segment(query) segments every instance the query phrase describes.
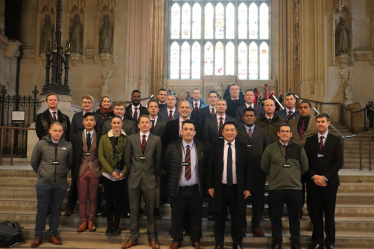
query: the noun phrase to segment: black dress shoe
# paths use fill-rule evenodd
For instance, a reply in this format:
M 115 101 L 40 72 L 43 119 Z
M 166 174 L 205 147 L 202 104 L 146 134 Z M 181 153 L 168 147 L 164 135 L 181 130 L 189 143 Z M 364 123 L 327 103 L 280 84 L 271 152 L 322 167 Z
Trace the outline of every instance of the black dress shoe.
M 326 245 L 326 248 L 329 249 L 334 249 L 336 248 L 332 245 Z M 321 246 L 321 248 L 322 248 L 322 247 Z
M 108 223 L 108 226 L 105 234 L 108 236 L 111 235 L 113 235 L 113 223 Z
M 280 244 L 276 244 L 272 245 L 271 249 L 282 249 L 282 245 Z
M 215 246 L 215 248 L 213 249 L 224 249 L 224 245 L 219 245 Z
M 301 245 L 295 245 L 291 246 L 291 249 L 301 249 L 300 246 Z
M 315 249 L 323 249 L 323 245 L 316 244 L 314 247 L 311 248 Z
M 154 212 L 154 215 L 156 219 L 161 219 L 162 217 L 162 216 L 158 208 L 156 208 Z
M 234 249 L 243 249 L 242 245 L 237 245 L 235 246 L 231 247 Z

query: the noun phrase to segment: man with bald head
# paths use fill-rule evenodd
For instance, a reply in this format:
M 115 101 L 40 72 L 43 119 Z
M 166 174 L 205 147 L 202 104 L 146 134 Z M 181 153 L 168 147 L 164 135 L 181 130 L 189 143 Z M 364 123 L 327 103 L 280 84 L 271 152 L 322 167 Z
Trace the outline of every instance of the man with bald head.
M 278 140 L 278 136 L 277 134 L 281 125 L 281 124 L 285 123 L 285 120 L 279 117 L 275 112 L 275 108 L 276 108 L 274 100 L 270 99 L 269 99 L 265 101 L 264 106 L 264 113 L 262 113 L 261 117 L 257 118 L 255 124 L 261 128 L 266 131 L 272 143 Z

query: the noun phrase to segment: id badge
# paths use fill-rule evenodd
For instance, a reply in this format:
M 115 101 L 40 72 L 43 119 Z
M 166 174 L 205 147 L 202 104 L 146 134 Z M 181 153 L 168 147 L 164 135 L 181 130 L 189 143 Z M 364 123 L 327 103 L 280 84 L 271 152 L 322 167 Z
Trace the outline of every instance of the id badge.
M 143 161 L 147 158 L 144 156 L 140 156 L 139 159 Z
M 185 167 L 187 167 L 189 165 L 188 162 L 184 162 L 181 164 Z
M 317 158 L 323 158 L 325 156 L 322 154 L 317 154 Z
M 52 161 L 52 164 L 55 165 L 59 165 L 59 161 Z
M 285 168 L 289 168 L 290 166 L 290 164 L 286 163 L 282 166 Z
M 253 145 L 247 145 L 247 147 L 251 147 Z
M 220 135 L 219 139 L 223 139 L 225 137 L 221 136 Z
M 90 156 L 92 154 L 89 152 L 85 152 L 85 156 Z

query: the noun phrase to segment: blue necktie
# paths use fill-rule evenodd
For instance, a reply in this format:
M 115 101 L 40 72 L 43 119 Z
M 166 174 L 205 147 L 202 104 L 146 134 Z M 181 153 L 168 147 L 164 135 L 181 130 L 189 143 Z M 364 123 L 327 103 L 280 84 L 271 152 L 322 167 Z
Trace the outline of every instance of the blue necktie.
M 227 154 L 227 184 L 230 188 L 231 187 L 233 183 L 232 168 L 232 154 L 231 143 L 228 143 L 229 146 Z
M 86 143 L 88 148 L 88 152 L 90 150 L 91 146 L 91 134 L 89 133 L 87 133 L 86 138 Z

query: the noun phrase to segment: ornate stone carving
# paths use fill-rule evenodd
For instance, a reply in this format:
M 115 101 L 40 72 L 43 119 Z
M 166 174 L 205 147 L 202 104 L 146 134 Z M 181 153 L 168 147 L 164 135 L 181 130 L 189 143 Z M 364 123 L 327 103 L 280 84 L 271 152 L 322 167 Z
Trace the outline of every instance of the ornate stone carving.
M 86 8 L 86 0 L 69 0 L 69 10 L 72 11 L 77 11 L 84 12 Z
M 70 31 L 70 36 L 71 52 L 76 52 L 80 54 L 84 53 L 83 52 L 83 26 L 80 21 L 80 17 L 79 14 L 75 14 L 74 16 L 74 20 L 72 21 L 72 25 Z
M 55 12 L 56 4 L 56 0 L 39 0 L 39 8 L 40 12 L 50 11 L 51 12 Z
M 358 61 L 372 61 L 373 59 L 373 51 L 369 50 L 370 51 L 356 50 L 355 53 L 355 60 Z
M 334 2 L 334 6 L 340 13 L 344 7 L 345 8 L 350 12 L 351 12 L 351 5 L 350 0 L 335 0 Z
M 349 27 L 345 23 L 345 19 L 341 16 L 340 15 L 340 20 L 338 26 L 336 27 L 335 34 L 335 52 L 336 56 L 344 54 L 347 54 L 349 51 L 349 45 L 348 34 L 350 31 Z
M 109 96 L 109 89 L 108 85 L 109 77 L 110 79 L 112 75 L 114 71 L 113 71 L 109 69 L 103 69 L 101 72 L 102 78 L 106 79 L 105 80 L 103 85 L 101 85 L 101 97 L 108 96 Z
M 103 53 L 111 53 L 112 42 L 113 38 L 113 26 L 110 21 L 109 16 L 110 15 L 104 15 L 104 22 L 100 29 L 100 43 L 99 45 L 100 51 L 98 52 Z
M 44 24 L 42 30 L 42 35 L 40 47 L 40 52 L 46 54 L 47 52 L 48 47 L 52 42 L 54 39 L 54 26 L 52 23 L 50 15 L 45 15 Z
M 345 98 L 344 102 L 346 106 L 352 103 L 352 87 L 349 82 L 349 81 L 352 77 L 353 72 L 349 69 L 344 69 L 339 72 L 341 79 L 343 79 L 344 84 L 345 88 L 344 93 L 344 98 Z
M 18 57 L 19 55 L 19 46 L 22 44 L 18 41 L 9 41 L 9 44 L 7 49 L 5 53 L 6 57 L 10 58 L 13 57 Z
M 70 56 L 72 63 L 73 67 L 77 67 L 77 65 L 79 61 L 81 54 L 77 52 L 72 52 L 71 51 Z
M 100 10 L 105 10 L 114 11 L 114 9 L 116 6 L 116 0 L 100 0 Z
M 107 65 L 110 60 L 111 54 L 109 53 L 102 53 L 100 54 L 102 62 L 104 67 L 108 66 Z
M 350 61 L 349 62 L 350 56 L 347 54 L 343 54 L 338 56 L 338 60 L 341 65 L 342 70 L 343 69 L 348 65 L 349 65 Z

